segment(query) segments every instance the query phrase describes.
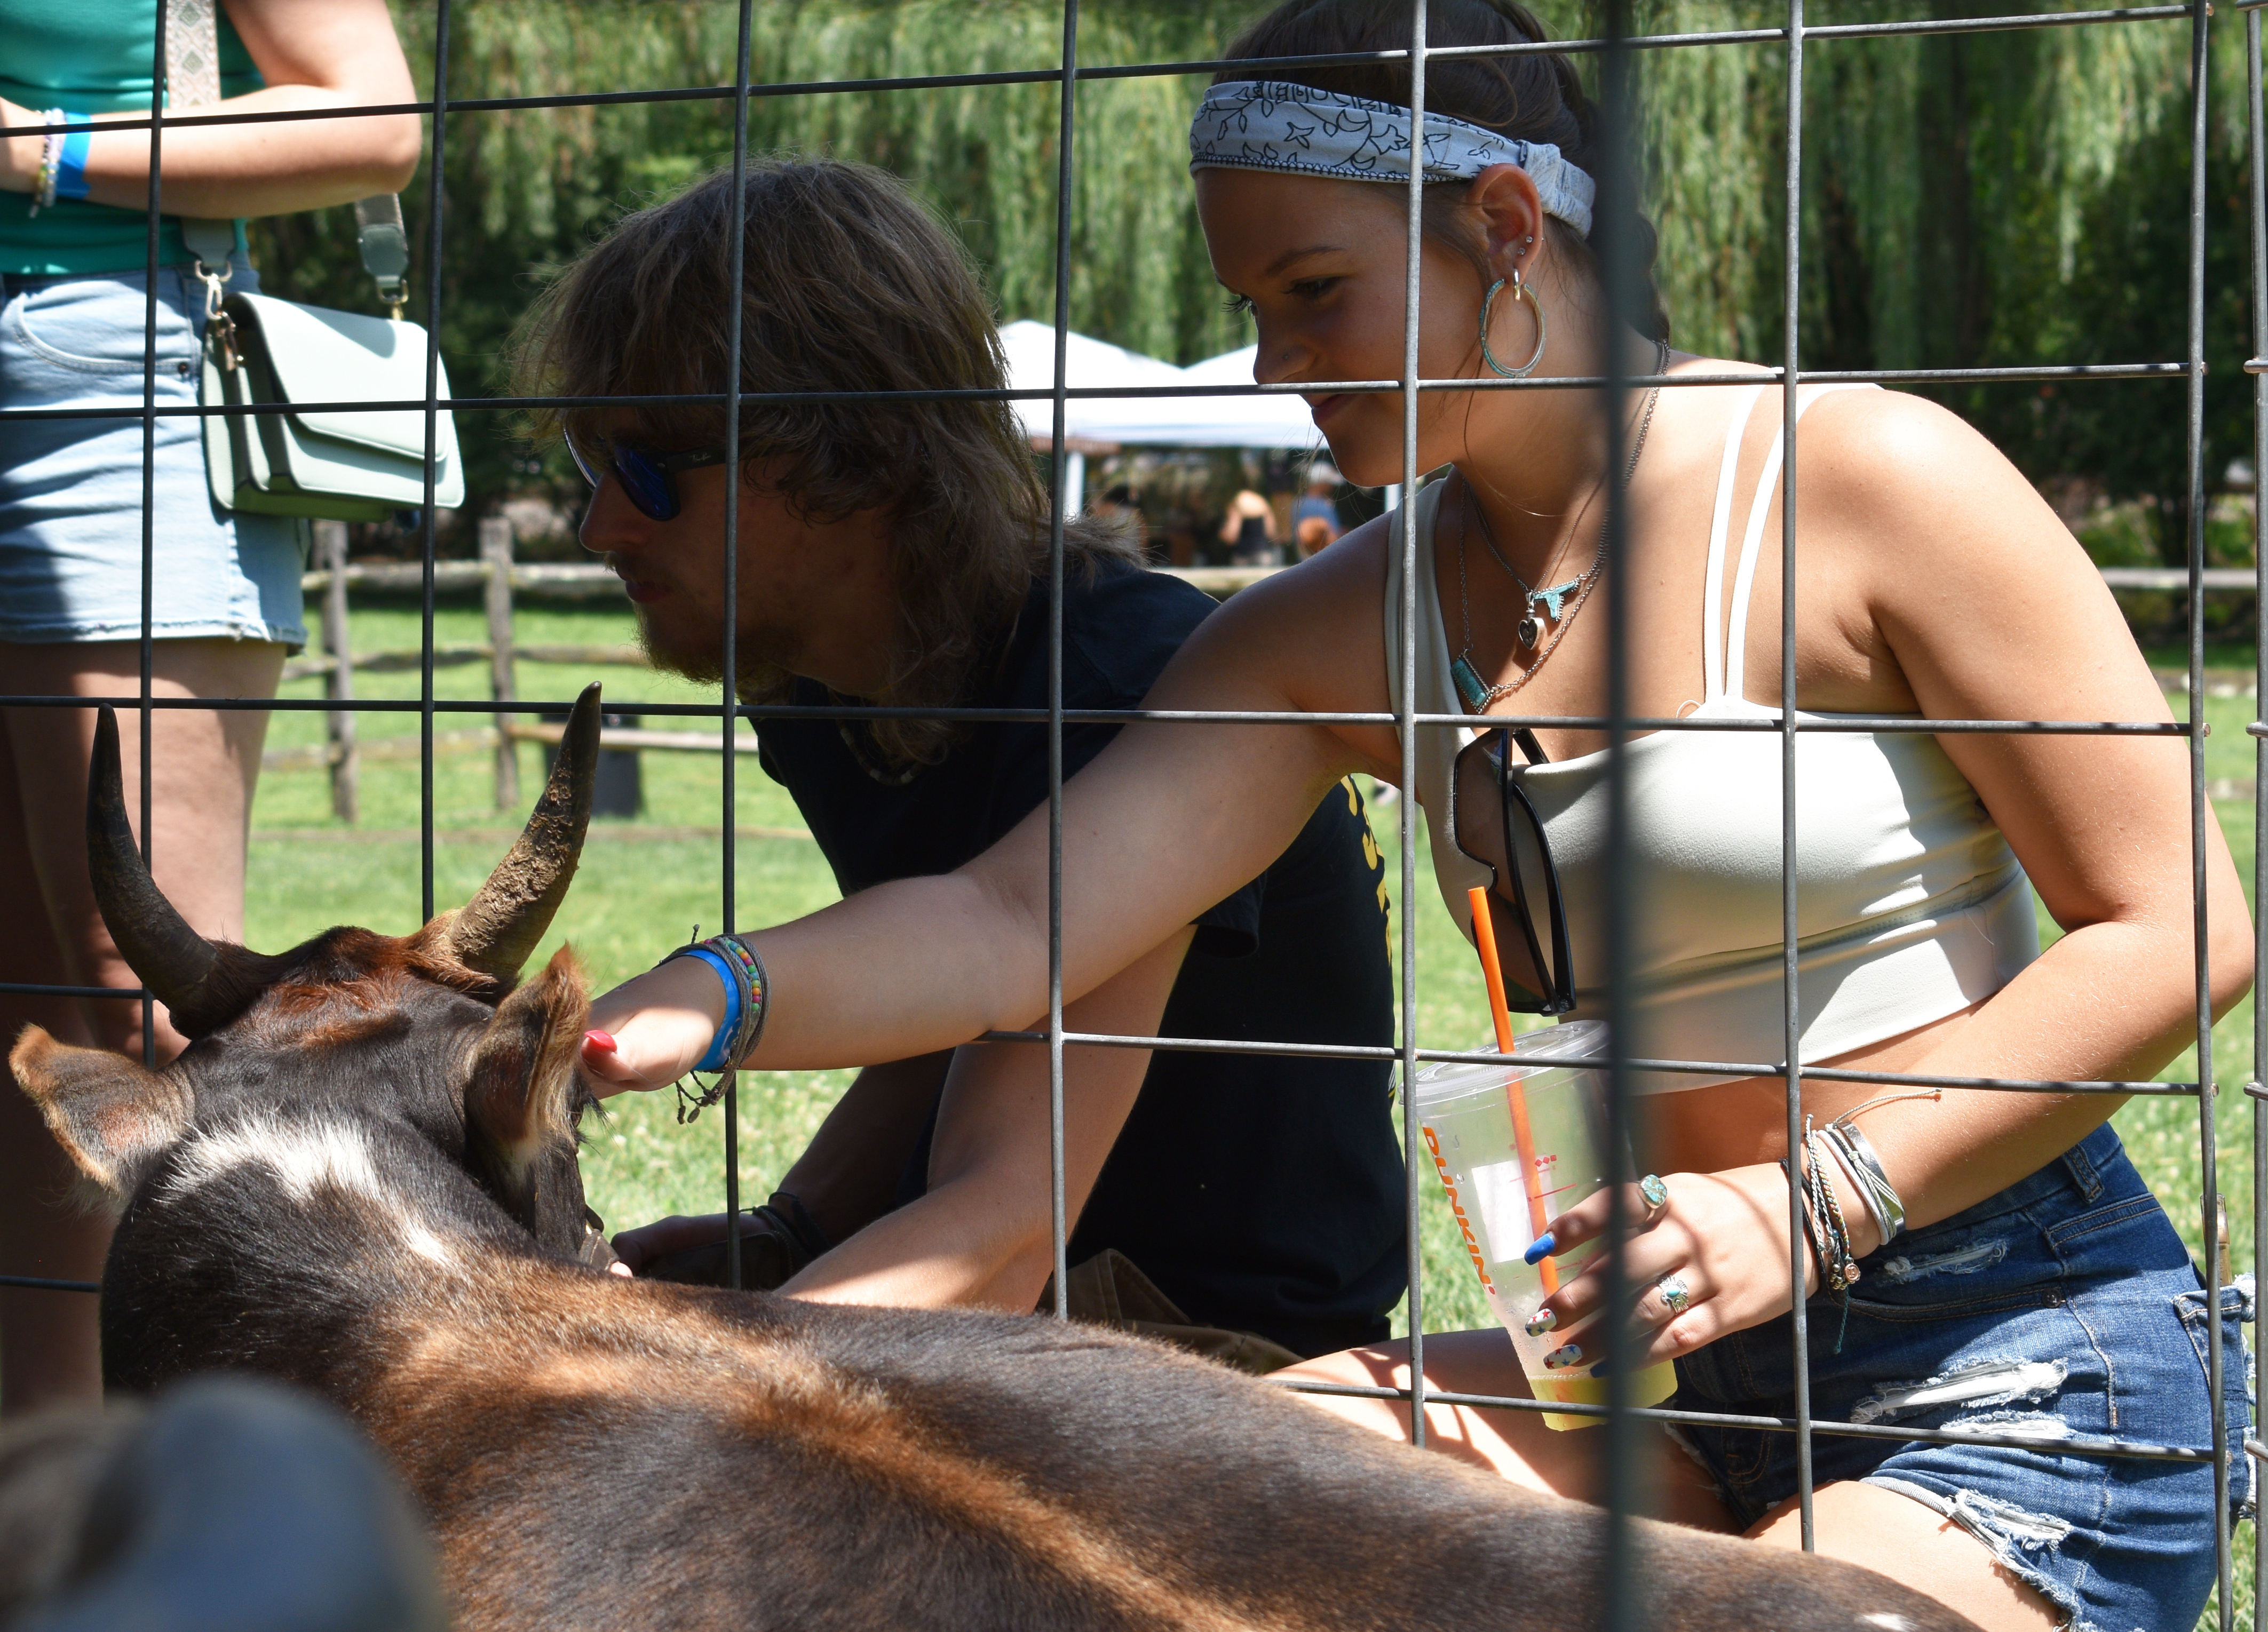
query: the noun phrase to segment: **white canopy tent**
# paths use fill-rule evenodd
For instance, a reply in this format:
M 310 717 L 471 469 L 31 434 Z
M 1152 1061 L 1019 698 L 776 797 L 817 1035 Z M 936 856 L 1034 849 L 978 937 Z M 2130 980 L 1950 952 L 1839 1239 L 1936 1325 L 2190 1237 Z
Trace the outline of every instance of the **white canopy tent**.
M 1065 405 L 1066 440 L 1140 446 L 1312 449 L 1322 442 L 1304 401 L 1294 394 L 1071 399 Z M 1252 381 L 1256 347 L 1246 347 L 1183 369 L 1073 332 L 1066 337 L 1066 384 L 1079 389 L 1247 384 Z M 1026 320 L 1005 325 L 1001 333 L 1012 390 L 1051 390 L 1054 384 L 1055 330 L 1049 325 Z M 1052 431 L 1052 404 L 1043 400 L 1021 400 L 1013 404 L 1027 433 L 1044 445 Z M 1084 457 L 1076 451 L 1068 455 L 1064 501 L 1067 511 L 1076 511 L 1083 499 Z

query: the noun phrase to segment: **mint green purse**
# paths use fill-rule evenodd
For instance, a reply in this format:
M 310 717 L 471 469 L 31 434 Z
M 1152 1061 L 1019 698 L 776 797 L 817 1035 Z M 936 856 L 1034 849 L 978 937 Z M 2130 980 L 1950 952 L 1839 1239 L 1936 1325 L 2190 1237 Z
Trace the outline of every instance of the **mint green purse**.
M 213 501 L 225 511 L 372 522 L 424 504 L 425 413 L 416 408 L 396 410 L 297 410 L 278 414 L 210 415 L 204 421 L 207 462 Z M 308 305 L 264 295 L 227 294 L 207 325 L 202 400 L 209 405 L 423 399 L 426 393 L 427 334 L 417 324 Z M 453 416 L 442 408 L 435 420 L 433 504 L 452 509 L 463 504 L 464 482 Z M 450 390 L 445 367 L 437 373 L 436 390 L 446 400 Z
M 308 305 L 261 294 L 226 292 L 225 271 L 234 239 L 233 223 L 184 220 L 183 232 L 208 292 L 202 399 L 205 405 L 422 400 L 426 393 L 427 331 L 415 323 Z M 372 522 L 424 504 L 425 416 L 421 408 L 395 410 L 313 410 L 272 414 L 208 415 L 203 436 L 212 499 L 223 511 Z M 364 263 L 397 312 L 407 252 L 397 200 L 387 195 L 357 204 Z M 433 504 L 441 509 L 461 505 L 465 488 L 453 417 L 445 408 L 435 418 Z M 450 394 L 445 367 L 435 379 L 438 396 Z
M 233 221 L 184 218 L 181 233 L 208 292 L 201 400 L 204 406 L 424 399 L 428 332 L 399 318 L 409 254 L 398 197 L 382 195 L 356 203 L 361 259 L 395 315 L 388 320 L 226 290 L 236 232 Z M 372 522 L 425 503 L 425 414 L 412 408 L 206 415 L 202 423 L 211 499 L 225 511 Z M 217 20 L 210 0 L 178 5 L 167 36 L 170 103 L 183 110 L 219 100 Z M 445 408 L 435 416 L 433 504 L 443 509 L 463 504 L 464 482 L 453 417 Z M 451 392 L 445 368 L 438 371 L 435 390 L 445 400 Z

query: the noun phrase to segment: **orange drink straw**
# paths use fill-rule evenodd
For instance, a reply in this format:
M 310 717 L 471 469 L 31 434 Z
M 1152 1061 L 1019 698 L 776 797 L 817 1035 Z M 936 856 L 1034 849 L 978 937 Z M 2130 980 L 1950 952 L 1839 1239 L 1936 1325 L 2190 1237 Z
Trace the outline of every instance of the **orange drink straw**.
M 1486 887 L 1472 887 L 1469 892 L 1474 929 L 1500 1055 L 1512 1055 L 1515 1047 Z M 1541 1238 L 1544 1232 L 1546 1209 L 1523 1086 L 1516 1077 L 1506 1088 L 1518 1158 L 1521 1164 L 1533 1238 Z M 1536 1265 L 1546 1297 L 1558 1290 L 1559 1282 L 1556 1263 L 1548 1256 Z

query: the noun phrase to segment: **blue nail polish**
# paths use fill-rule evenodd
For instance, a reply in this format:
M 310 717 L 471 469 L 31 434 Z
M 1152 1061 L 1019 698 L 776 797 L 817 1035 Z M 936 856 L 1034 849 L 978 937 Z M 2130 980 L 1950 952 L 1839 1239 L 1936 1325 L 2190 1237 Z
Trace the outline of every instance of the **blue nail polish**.
M 1556 1249 L 1555 1237 L 1550 1233 L 1547 1232 L 1533 1241 L 1523 1254 L 1525 1263 L 1530 1266 L 1535 1265 L 1544 1258 L 1552 1255 Z
M 1609 1363 L 1602 1362 L 1590 1368 L 1587 1375 L 1594 1378 L 1602 1378 L 1609 1373 Z

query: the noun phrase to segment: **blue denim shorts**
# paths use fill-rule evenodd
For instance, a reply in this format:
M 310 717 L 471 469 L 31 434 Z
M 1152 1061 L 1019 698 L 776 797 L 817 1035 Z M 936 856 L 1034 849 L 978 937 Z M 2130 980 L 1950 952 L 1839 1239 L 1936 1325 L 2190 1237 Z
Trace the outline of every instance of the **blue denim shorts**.
M 2107 1125 L 2046 1167 L 1961 1214 L 1902 1235 L 1865 1261 L 1847 1318 L 1830 1297 L 1808 1305 L 1812 1414 L 1815 1420 L 1976 1430 L 2037 1437 L 2039 1451 L 1923 1444 L 1821 1434 L 1813 1438 L 1815 1483 L 1857 1479 L 1903 1493 L 1936 1510 L 1984 1542 L 2005 1567 L 2066 1612 L 2073 1628 L 2190 1632 L 2213 1584 L 2213 1473 L 2209 1465 L 2058 1455 L 2053 1442 L 2075 1436 L 2200 1449 L 2212 1444 L 2206 1364 L 2206 1294 L 2176 1231 Z M 1790 1321 L 1786 1318 L 1721 1339 L 1677 1362 L 1679 1409 L 1783 1416 L 1793 1415 Z M 1676 1436 L 1707 1469 L 1743 1529 L 1796 1492 L 1794 1435 L 1784 1431 L 1684 1425 Z M 2251 1511 L 2253 1472 L 2241 1443 L 2251 1420 L 2242 1323 L 2252 1318 L 2251 1281 L 2221 1290 L 2225 1393 L 2234 1518 Z
M 120 408 L 122 417 L 0 422 L 0 641 L 55 643 L 138 639 L 142 627 L 143 404 L 146 275 L 140 271 L 7 279 L 0 308 L 0 408 Z M 186 416 L 155 420 L 152 629 L 157 638 L 225 637 L 303 645 L 301 524 L 287 518 L 237 515 L 217 509 L 210 499 L 199 420 Z M 204 290 L 183 268 L 164 268 L 158 273 L 156 401 L 160 408 L 197 402 Z M 231 282 L 239 290 L 257 289 L 256 275 L 239 259 Z

